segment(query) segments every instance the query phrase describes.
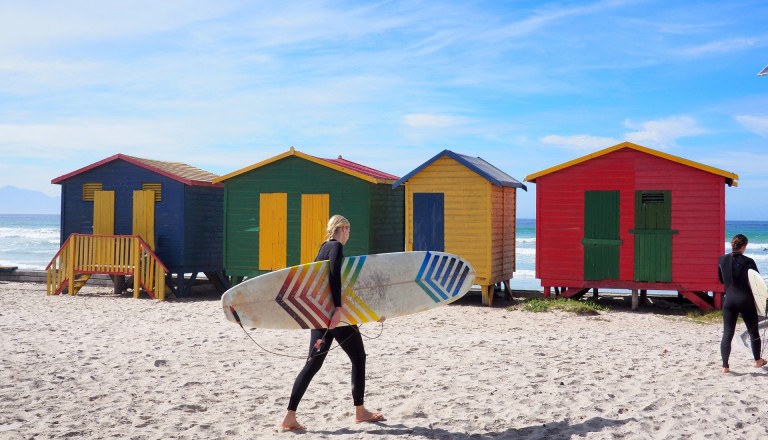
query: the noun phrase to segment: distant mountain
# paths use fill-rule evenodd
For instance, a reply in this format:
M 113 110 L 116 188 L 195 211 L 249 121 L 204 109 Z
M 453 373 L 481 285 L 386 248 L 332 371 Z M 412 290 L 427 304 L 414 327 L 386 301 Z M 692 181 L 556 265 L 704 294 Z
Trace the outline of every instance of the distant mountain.
M 12 186 L 0 187 L 0 214 L 60 214 L 61 206 L 60 197 L 51 197 L 41 192 L 19 188 Z

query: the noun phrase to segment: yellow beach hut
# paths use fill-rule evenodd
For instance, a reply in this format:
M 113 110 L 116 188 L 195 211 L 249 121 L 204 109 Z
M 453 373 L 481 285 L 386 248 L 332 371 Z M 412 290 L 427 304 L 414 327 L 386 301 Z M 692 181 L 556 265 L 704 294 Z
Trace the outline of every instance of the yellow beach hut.
M 495 284 L 503 282 L 507 291 L 516 266 L 515 255 L 516 223 L 516 188 L 527 190 L 526 186 L 481 158 L 458 154 L 449 150 L 444 150 L 395 182 L 393 188 L 405 184 L 405 251 L 418 251 L 429 250 L 450 252 L 461 256 L 469 261 L 477 273 L 474 284 L 482 286 L 482 304 L 492 305 Z

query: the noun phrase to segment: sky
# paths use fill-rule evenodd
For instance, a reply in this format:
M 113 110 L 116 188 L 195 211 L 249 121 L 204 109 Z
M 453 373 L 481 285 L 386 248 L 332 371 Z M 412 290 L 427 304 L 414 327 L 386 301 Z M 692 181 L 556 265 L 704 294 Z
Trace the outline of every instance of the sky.
M 61 188 L 50 180 L 118 153 L 186 163 L 223 176 L 294 148 L 317 157 L 342 157 L 402 177 L 444 149 L 482 158 L 521 182 L 528 175 L 625 141 L 739 174 L 738 187 L 726 187 L 726 219 L 768 221 L 768 76 L 756 76 L 768 63 L 768 9 L 763 0 L 741 1 L 606 0 L 602 1 L 215 1 L 140 0 L 125 2 L 0 0 L 0 187 L 8 185 L 58 196 Z M 535 217 L 535 184 L 527 183 L 528 192 L 518 191 L 518 218 Z

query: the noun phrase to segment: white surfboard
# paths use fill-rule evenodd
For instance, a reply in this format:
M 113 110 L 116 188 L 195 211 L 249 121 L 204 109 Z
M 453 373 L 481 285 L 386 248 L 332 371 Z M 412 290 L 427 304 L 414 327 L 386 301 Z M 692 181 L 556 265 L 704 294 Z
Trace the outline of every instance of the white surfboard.
M 475 278 L 475 271 L 467 261 L 458 256 L 444 252 L 418 251 L 347 257 L 342 262 L 342 321 L 348 324 L 358 324 L 420 312 L 453 302 L 470 290 Z M 328 283 L 328 261 L 321 261 L 292 267 L 268 273 L 234 286 L 222 295 L 222 307 L 227 319 L 253 328 L 294 329 L 327 328 L 333 306 Z
M 760 273 L 753 269 L 749 269 L 748 272 L 749 283 L 754 297 L 758 313 L 758 316 L 766 316 L 766 300 L 768 300 L 768 289 L 765 282 Z
M 768 320 L 763 319 L 766 315 L 766 301 L 768 298 L 768 289 L 765 282 L 760 273 L 752 269 L 748 269 L 748 277 L 757 310 L 758 318 L 762 319 L 757 326 L 760 333 L 762 341 L 762 346 L 765 347 L 768 342 L 765 331 L 765 327 L 768 326 Z M 749 349 L 750 347 L 748 331 L 745 331 L 739 336 L 744 346 Z

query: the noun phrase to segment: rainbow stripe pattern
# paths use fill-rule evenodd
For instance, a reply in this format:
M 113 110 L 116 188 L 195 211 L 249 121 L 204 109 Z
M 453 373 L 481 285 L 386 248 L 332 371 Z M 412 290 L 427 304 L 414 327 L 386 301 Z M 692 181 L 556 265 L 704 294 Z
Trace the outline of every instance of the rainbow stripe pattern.
M 328 269 L 327 262 L 316 262 L 290 268 L 275 300 L 301 327 L 307 329 L 327 327 L 333 305 L 328 279 Z M 427 296 L 424 301 L 438 303 L 446 302 L 462 294 L 463 285 L 471 269 L 467 263 L 459 257 L 450 254 L 426 252 L 414 281 Z M 341 273 L 343 310 L 342 321 L 351 324 L 376 321 L 380 318 L 370 305 L 355 293 L 355 286 L 366 262 L 366 256 L 346 257 L 342 263 Z
M 328 271 L 326 262 L 317 262 L 309 264 L 292 267 L 289 272 L 276 298 L 277 303 L 303 328 L 307 329 L 316 328 L 322 328 L 327 326 L 333 304 L 328 283 Z M 366 256 L 356 256 L 343 259 L 341 271 L 343 311 L 341 320 L 353 324 L 380 319 L 373 310 L 353 292 L 353 288 L 365 263 Z

